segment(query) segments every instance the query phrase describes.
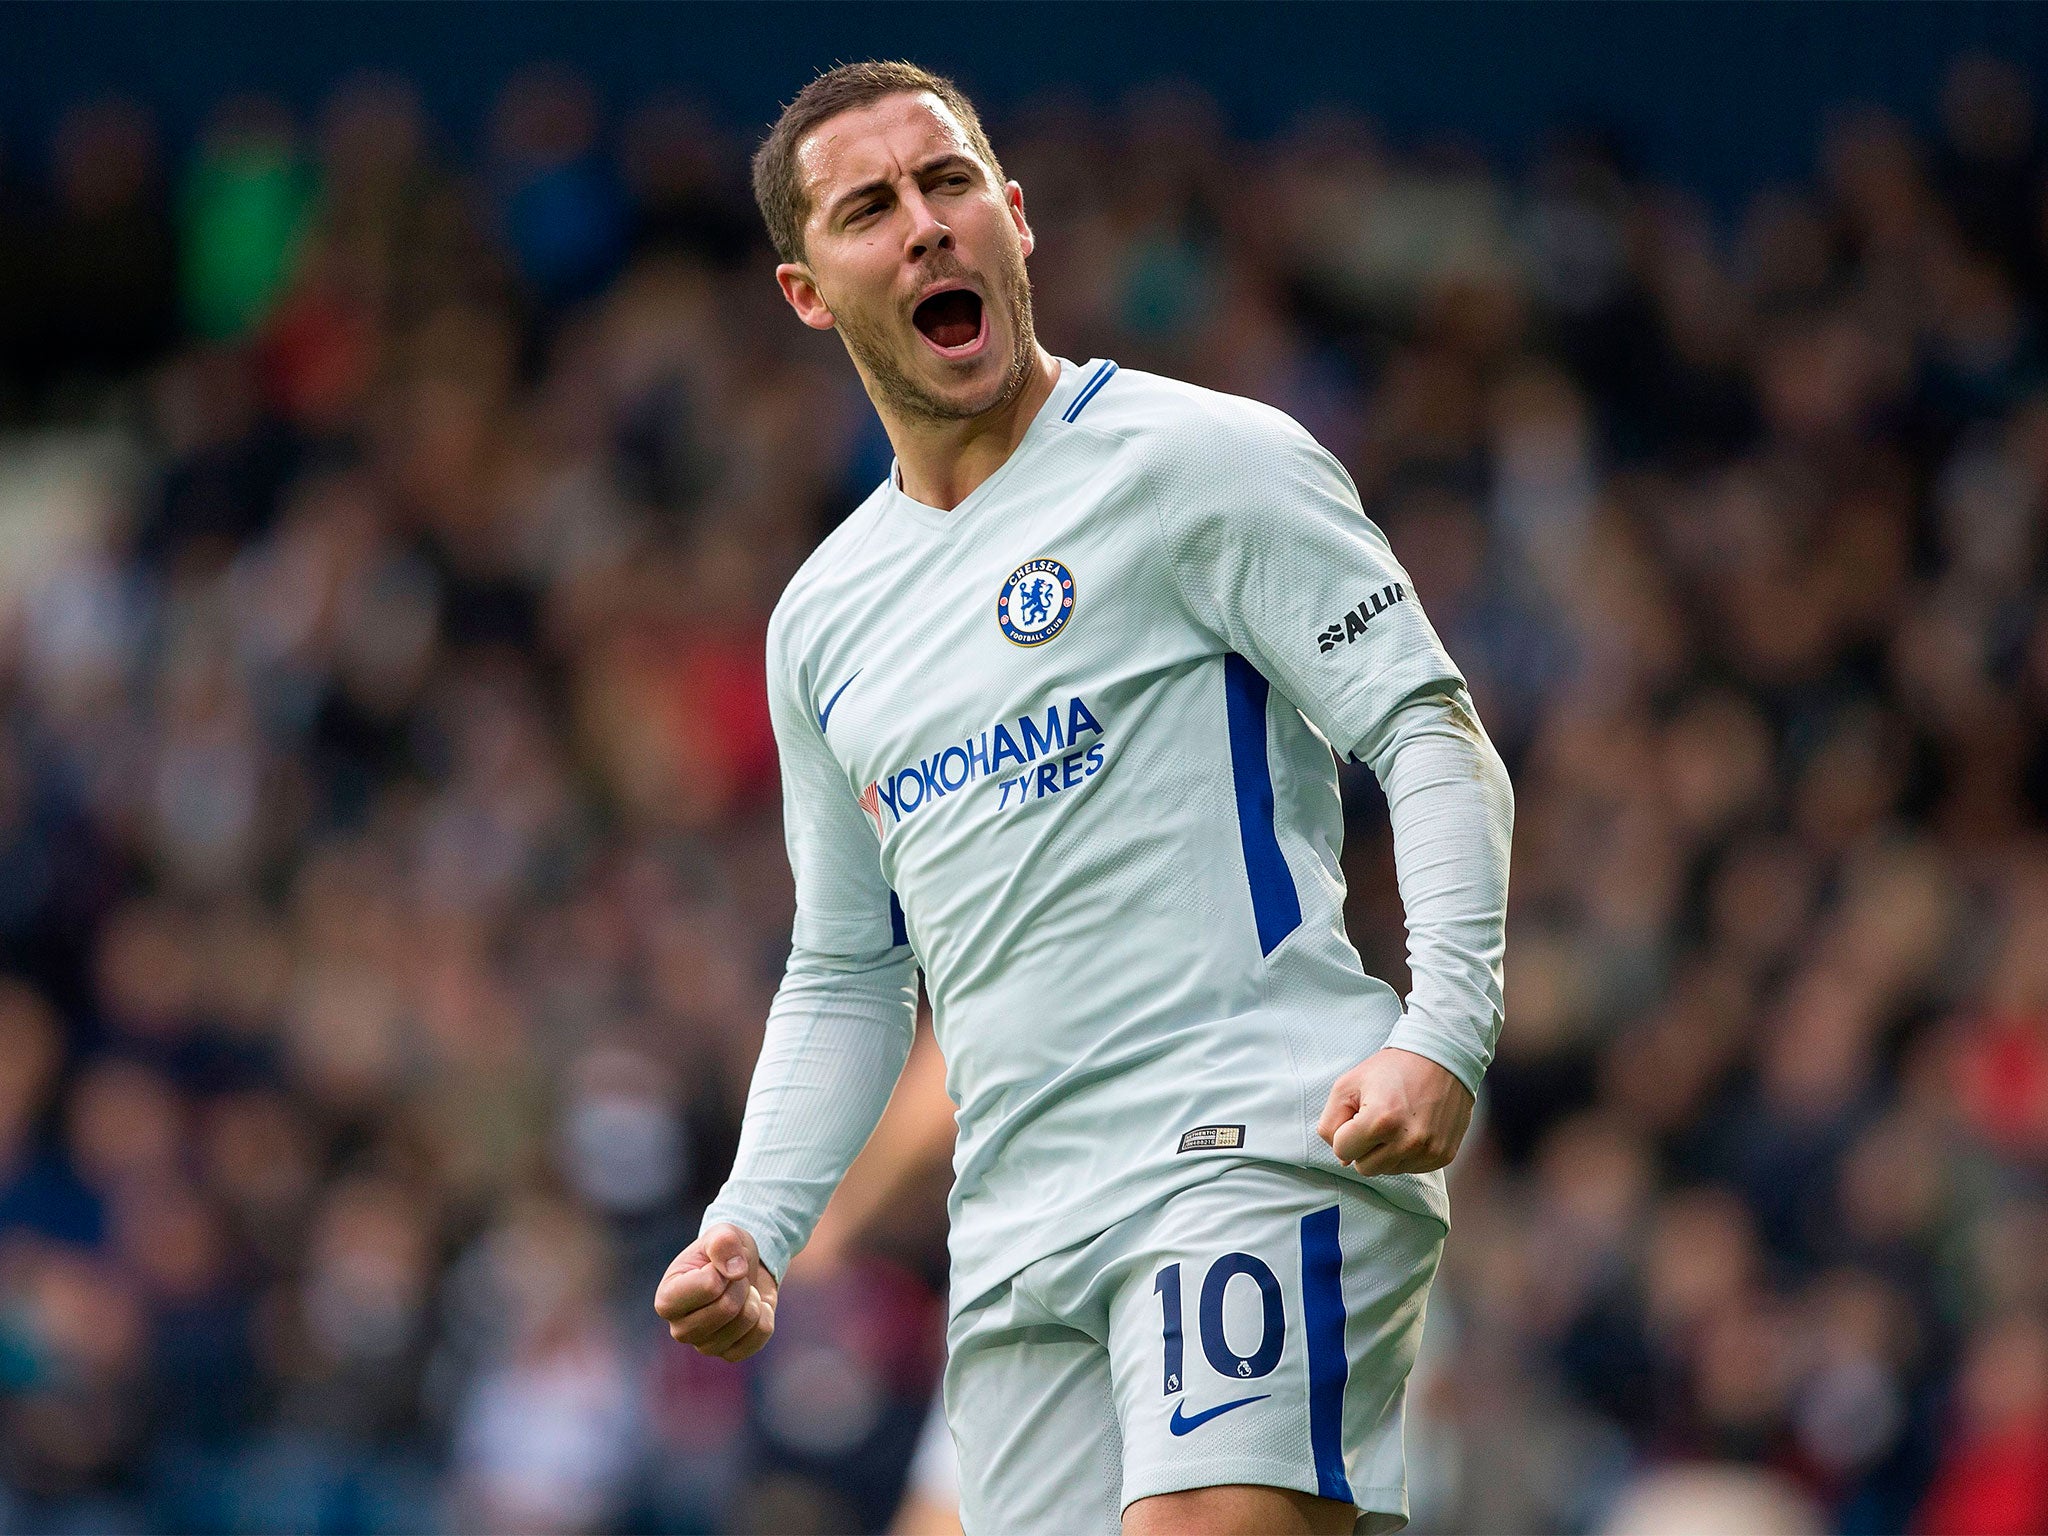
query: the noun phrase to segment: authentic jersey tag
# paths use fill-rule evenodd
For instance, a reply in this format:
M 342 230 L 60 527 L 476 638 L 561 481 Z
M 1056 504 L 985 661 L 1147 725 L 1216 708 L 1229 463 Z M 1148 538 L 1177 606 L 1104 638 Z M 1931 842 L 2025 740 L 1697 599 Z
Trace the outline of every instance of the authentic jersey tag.
M 1246 1126 L 1242 1124 L 1201 1126 L 1187 1131 L 1180 1140 L 1177 1153 L 1208 1150 L 1238 1149 L 1244 1146 Z

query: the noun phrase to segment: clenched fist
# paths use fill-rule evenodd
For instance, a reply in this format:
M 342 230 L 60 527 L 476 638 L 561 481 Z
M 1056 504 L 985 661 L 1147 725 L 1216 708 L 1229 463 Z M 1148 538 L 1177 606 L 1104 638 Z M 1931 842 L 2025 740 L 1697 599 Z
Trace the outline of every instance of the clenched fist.
M 779 1285 L 761 1261 L 754 1239 L 736 1226 L 720 1224 L 710 1227 L 672 1262 L 657 1288 L 655 1310 L 669 1324 L 672 1337 L 716 1358 L 737 1362 L 757 1352 L 772 1337 Z
M 1472 1120 L 1474 1097 L 1450 1071 L 1422 1056 L 1390 1046 L 1377 1052 L 1336 1080 L 1317 1129 L 1339 1159 L 1363 1174 L 1423 1173 L 1444 1167 L 1453 1159 Z

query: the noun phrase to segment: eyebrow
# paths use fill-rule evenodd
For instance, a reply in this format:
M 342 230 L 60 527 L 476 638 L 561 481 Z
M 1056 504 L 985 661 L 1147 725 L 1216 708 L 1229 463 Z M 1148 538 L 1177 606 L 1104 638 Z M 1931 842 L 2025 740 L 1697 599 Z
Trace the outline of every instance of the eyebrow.
M 892 178 L 877 177 L 849 190 L 832 200 L 827 209 L 828 222 L 836 221 L 848 205 L 888 189 Z M 955 164 L 973 168 L 977 164 L 971 157 L 958 150 L 949 150 L 936 155 L 915 167 L 912 174 L 920 180 L 937 171 Z

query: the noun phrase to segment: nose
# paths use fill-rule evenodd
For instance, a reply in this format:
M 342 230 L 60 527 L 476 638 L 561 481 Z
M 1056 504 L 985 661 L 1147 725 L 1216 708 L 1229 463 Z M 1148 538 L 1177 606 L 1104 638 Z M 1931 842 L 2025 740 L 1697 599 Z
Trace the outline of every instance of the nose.
M 905 196 L 905 206 L 911 217 L 907 250 L 912 259 L 921 258 L 936 250 L 953 250 L 954 240 L 950 228 L 938 219 L 931 205 L 921 192 L 913 190 Z

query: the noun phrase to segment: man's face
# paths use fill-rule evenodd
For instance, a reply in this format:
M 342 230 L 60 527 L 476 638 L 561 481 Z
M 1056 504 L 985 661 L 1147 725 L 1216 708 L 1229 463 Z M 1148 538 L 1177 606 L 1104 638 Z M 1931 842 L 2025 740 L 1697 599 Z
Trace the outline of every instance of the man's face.
M 1033 244 L 1016 184 L 998 185 L 951 111 L 928 93 L 903 93 L 840 113 L 816 126 L 797 147 L 797 166 L 809 199 L 804 262 L 778 267 L 778 281 L 806 324 L 838 330 L 877 398 L 903 415 L 928 421 L 963 421 L 1009 403 L 1028 380 L 1035 339 L 1024 261 Z

